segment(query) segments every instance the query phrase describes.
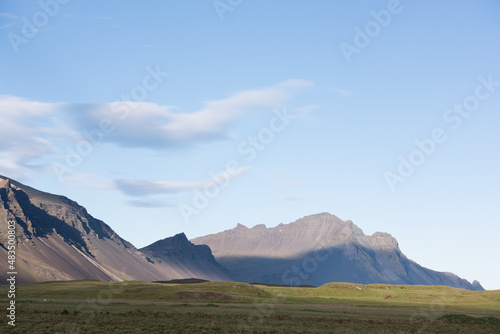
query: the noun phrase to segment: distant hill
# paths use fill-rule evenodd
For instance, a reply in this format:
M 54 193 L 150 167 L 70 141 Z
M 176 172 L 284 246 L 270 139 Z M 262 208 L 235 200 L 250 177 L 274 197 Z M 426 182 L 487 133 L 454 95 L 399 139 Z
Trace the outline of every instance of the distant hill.
M 96 279 L 103 281 L 137 280 L 154 281 L 196 277 L 209 280 L 231 280 L 216 261 L 207 246 L 194 246 L 185 237 L 175 237 L 167 257 L 165 252 L 158 258 L 149 258 L 150 252 L 142 253 L 131 244 L 116 234 L 107 224 L 91 216 L 86 209 L 68 198 L 43 192 L 0 175 L 0 223 L 0 258 L 7 259 L 7 219 L 15 219 L 16 223 L 17 256 L 16 261 L 17 277 L 18 283 L 55 280 Z M 7 272 L 7 261 L 0 261 L 1 277 Z M 192 250 L 187 258 L 185 251 Z M 3 279 L 0 284 L 7 283 Z
M 305 217 L 289 224 L 281 224 L 273 228 L 268 228 L 264 225 L 257 225 L 251 228 L 238 224 L 235 228 L 218 233 L 190 240 L 195 244 L 209 246 L 218 262 L 228 269 L 234 279 L 244 282 L 260 282 L 270 284 L 299 285 L 307 284 L 317 286 L 330 282 L 349 282 L 363 284 L 381 283 L 388 284 L 441 285 L 472 290 L 484 290 L 477 280 L 472 283 L 451 273 L 434 271 L 423 267 L 406 257 L 399 248 L 398 243 L 390 234 L 378 232 L 368 237 L 352 221 L 344 221 L 328 213 L 323 213 Z

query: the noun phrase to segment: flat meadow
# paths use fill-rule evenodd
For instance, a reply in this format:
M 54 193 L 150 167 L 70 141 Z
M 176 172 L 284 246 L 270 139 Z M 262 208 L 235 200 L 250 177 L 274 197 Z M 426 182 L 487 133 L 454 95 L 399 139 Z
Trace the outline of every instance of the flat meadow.
M 7 319 L 0 325 L 1 333 L 199 333 L 500 333 L 500 290 L 490 291 L 471 291 L 441 286 L 378 285 L 366 285 L 347 283 L 329 283 L 317 288 L 272 286 L 231 282 L 213 282 L 189 284 L 173 284 L 151 283 L 137 281 L 109 283 L 91 280 L 34 283 L 18 285 L 16 299 L 16 327 L 8 326 Z M 7 286 L 0 286 L 0 302 L 6 306 Z

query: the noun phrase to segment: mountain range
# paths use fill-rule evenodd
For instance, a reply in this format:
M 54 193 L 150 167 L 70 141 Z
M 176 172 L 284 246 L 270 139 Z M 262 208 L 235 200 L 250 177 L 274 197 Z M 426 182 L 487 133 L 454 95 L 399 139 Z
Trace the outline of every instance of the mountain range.
M 0 258 L 7 259 L 6 241 L 7 237 L 7 219 L 14 219 L 17 223 L 16 233 L 17 245 L 16 257 L 17 279 L 19 283 L 54 280 L 71 280 L 89 278 L 105 281 L 139 280 L 150 281 L 194 277 L 210 280 L 230 280 L 229 276 L 220 269 L 207 246 L 195 246 L 182 234 L 157 242 L 165 247 L 163 252 L 150 251 L 146 249 L 142 252 L 116 234 L 107 224 L 91 216 L 85 208 L 65 197 L 42 192 L 0 175 L 0 223 L 0 251 Z M 0 270 L 2 274 L 7 272 L 7 261 L 0 261 Z M 169 245 L 175 245 L 173 250 Z
M 193 239 L 193 244 L 204 244 L 210 247 L 217 261 L 228 269 L 235 280 L 246 282 L 259 282 L 275 284 L 297 285 L 301 284 L 319 286 L 329 282 L 350 282 L 364 284 L 376 283 L 422 285 L 444 285 L 472 290 L 484 290 L 478 281 L 471 283 L 451 273 L 439 272 L 425 268 L 406 257 L 399 248 L 397 240 L 387 233 L 378 232 L 368 236 L 350 220 L 344 221 L 328 213 L 322 213 L 305 217 L 289 224 L 281 224 L 270 229 L 263 225 L 257 225 L 252 228 L 239 224 L 235 228 L 219 233 Z
M 248 228 L 240 224 L 230 230 L 190 240 L 182 233 L 158 241 L 146 247 L 138 249 L 115 233 L 110 226 L 90 215 L 84 207 L 65 197 L 40 191 L 0 175 L 0 258 L 7 259 L 7 220 L 16 220 L 16 257 L 17 281 L 21 283 L 54 280 L 71 280 L 88 278 L 106 281 L 138 280 L 149 281 L 163 281 L 182 278 L 197 278 L 215 281 L 234 281 L 293 285 L 308 284 L 317 286 L 330 282 L 405 284 L 444 285 L 473 290 L 484 290 L 476 280 L 472 283 L 453 274 L 434 271 L 423 267 L 406 257 L 401 251 L 396 240 L 390 234 L 378 232 L 368 237 L 352 221 L 344 221 L 328 213 L 308 216 L 289 224 L 281 224 L 270 229 L 263 224 Z M 8 272 L 7 261 L 0 261 L 0 276 Z

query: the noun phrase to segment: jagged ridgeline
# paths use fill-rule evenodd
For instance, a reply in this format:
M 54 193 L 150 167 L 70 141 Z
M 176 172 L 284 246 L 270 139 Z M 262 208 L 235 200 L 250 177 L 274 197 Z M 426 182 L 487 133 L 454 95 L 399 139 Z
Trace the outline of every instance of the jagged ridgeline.
M 42 192 L 0 175 L 0 221 L 5 223 L 0 224 L 0 256 L 7 258 L 6 242 L 7 238 L 7 221 L 13 218 L 16 222 L 17 260 L 18 282 L 29 282 L 53 280 L 68 280 L 90 278 L 105 281 L 138 280 L 151 281 L 193 277 L 210 280 L 230 280 L 227 275 L 215 261 L 208 246 L 194 246 L 185 238 L 174 237 L 178 248 L 163 252 L 160 259 L 142 253 L 131 244 L 116 234 L 107 224 L 91 216 L 85 208 L 65 197 Z M 6 264 L 4 260 L 0 265 L 1 273 L 7 273 Z M 190 257 L 183 256 L 191 249 Z
M 365 284 L 376 283 L 422 285 L 442 285 L 473 290 L 484 290 L 477 280 L 472 283 L 451 273 L 439 272 L 425 268 L 406 257 L 399 248 L 398 243 L 390 234 L 378 232 L 368 236 L 351 221 L 344 221 L 328 213 L 323 213 L 305 217 L 289 224 L 281 224 L 273 228 L 267 228 L 264 224 L 248 228 L 240 224 L 236 228 L 219 233 L 190 240 L 196 244 L 205 244 L 209 246 L 218 262 L 227 268 L 235 279 L 244 282 L 256 282 L 286 285 L 310 285 L 319 286 L 331 282 L 347 282 Z
M 18 282 L 29 282 L 53 280 L 97 279 L 104 281 L 138 280 L 149 281 L 163 281 L 192 278 L 219 281 L 231 280 L 284 285 L 311 285 L 318 286 L 331 282 L 337 282 L 427 285 L 442 285 L 473 290 L 484 290 L 478 281 L 470 282 L 451 273 L 439 272 L 425 268 L 406 257 L 401 251 L 395 238 L 386 233 L 378 232 L 368 236 L 351 221 L 344 221 L 328 213 L 308 216 L 289 224 L 281 224 L 271 229 L 259 224 L 250 229 L 240 224 L 233 229 L 189 241 L 183 233 L 156 242 L 139 250 L 116 234 L 106 223 L 91 216 L 84 207 L 65 197 L 42 192 L 0 175 L 0 223 L 0 252 L 0 256 L 7 258 L 8 219 L 14 219 L 16 223 L 17 259 Z M 0 272 L 7 273 L 7 261 L 0 261 Z

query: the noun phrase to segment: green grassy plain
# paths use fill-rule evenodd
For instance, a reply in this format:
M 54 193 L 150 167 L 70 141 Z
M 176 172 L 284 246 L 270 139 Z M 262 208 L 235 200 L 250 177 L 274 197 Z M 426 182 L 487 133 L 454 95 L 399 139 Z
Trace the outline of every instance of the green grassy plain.
M 65 282 L 49 282 L 18 285 L 16 297 L 16 327 L 7 326 L 7 317 L 0 326 L 0 333 L 209 333 L 476 333 L 500 333 L 500 291 L 472 291 L 436 286 L 375 285 L 364 285 L 348 283 L 330 283 L 318 288 L 273 287 L 231 282 L 213 282 L 193 284 L 172 284 L 150 283 L 136 281 L 108 283 L 90 280 Z M 0 304 L 7 306 L 7 286 L 0 286 Z

